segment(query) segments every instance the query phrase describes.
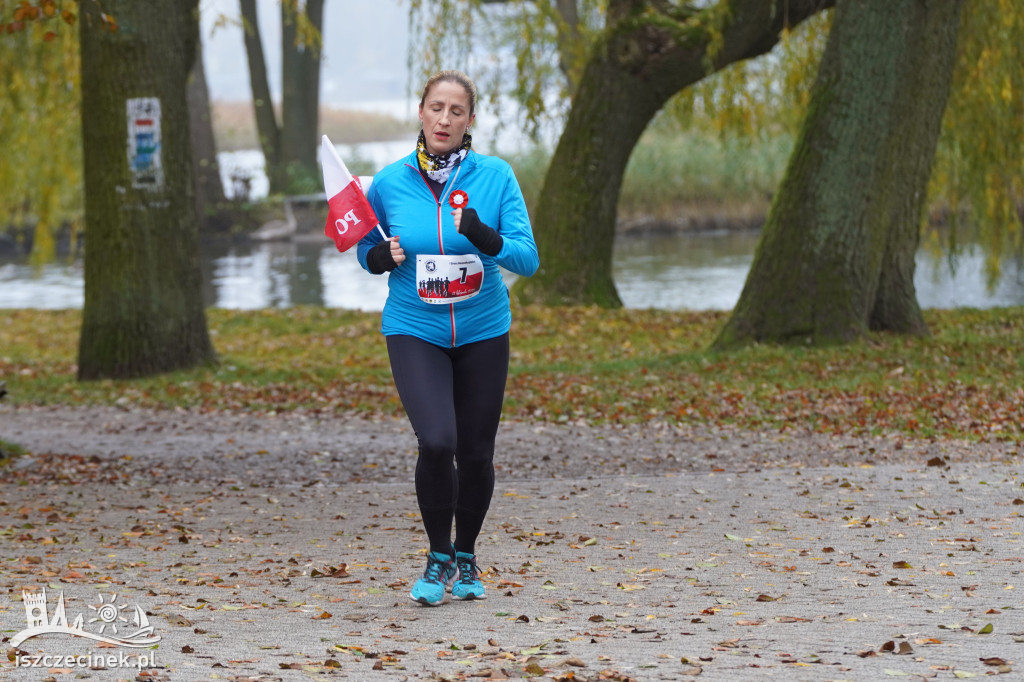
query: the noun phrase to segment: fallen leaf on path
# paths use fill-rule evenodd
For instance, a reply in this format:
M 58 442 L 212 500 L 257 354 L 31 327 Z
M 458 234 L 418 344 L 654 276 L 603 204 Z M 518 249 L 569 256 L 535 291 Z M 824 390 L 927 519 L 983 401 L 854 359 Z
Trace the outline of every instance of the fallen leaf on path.
M 342 563 L 335 567 L 328 566 L 321 570 L 315 568 L 311 570 L 310 577 L 313 578 L 329 577 L 334 578 L 341 578 L 350 577 L 350 575 L 347 571 L 347 563 Z
M 905 655 L 914 652 L 911 646 L 907 641 L 900 642 L 898 646 L 895 642 L 890 640 L 884 643 L 879 650 L 885 652 L 891 653 L 895 655 Z

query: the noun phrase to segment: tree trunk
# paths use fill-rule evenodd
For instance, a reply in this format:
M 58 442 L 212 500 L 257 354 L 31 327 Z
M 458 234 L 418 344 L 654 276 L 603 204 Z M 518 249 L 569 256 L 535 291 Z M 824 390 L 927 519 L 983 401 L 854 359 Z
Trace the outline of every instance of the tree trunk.
M 578 81 L 577 57 L 581 55 L 578 51 L 582 41 L 578 11 L 577 0 L 555 0 L 555 7 L 561 20 L 557 28 L 558 35 L 559 67 L 565 77 L 570 95 L 574 97 L 577 89 Z
M 540 270 L 531 278 L 517 280 L 512 293 L 522 302 L 537 302 L 552 305 L 579 304 L 612 307 L 622 306 L 611 273 L 617 206 L 625 166 L 639 137 L 652 118 L 675 93 L 731 63 L 763 54 L 775 46 L 783 29 L 794 26 L 833 3 L 829 0 L 725 0 L 712 8 L 685 16 L 683 9 L 644 0 L 619 0 L 608 5 L 609 27 L 593 49 L 582 74 L 566 126 L 555 151 L 534 214 L 534 232 L 541 258 Z M 708 49 L 714 42 L 718 47 L 709 70 L 707 62 Z
M 200 229 L 206 226 L 208 214 L 217 210 L 219 204 L 226 201 L 217 156 L 216 142 L 214 137 L 208 88 L 203 60 L 202 40 L 196 40 L 196 55 L 188 83 L 187 95 L 189 116 L 196 213 Z
M 913 44 L 906 52 L 908 76 L 907 91 L 918 95 L 897 98 L 893 120 L 896 124 L 890 137 L 892 166 L 890 177 L 882 180 L 886 201 L 880 218 L 887 233 L 879 282 L 869 321 L 872 330 L 921 335 L 929 333 L 917 300 L 914 283 L 915 261 L 936 148 L 952 84 L 952 74 L 955 67 L 962 0 L 932 0 L 925 6 L 913 6 L 912 22 L 925 21 L 924 27 L 914 26 Z M 895 178 L 903 179 L 905 186 L 898 192 L 899 185 L 888 183 Z
M 319 115 L 320 45 L 302 41 L 297 30 L 298 22 L 297 12 L 304 12 L 310 23 L 319 33 L 322 28 L 323 0 L 308 0 L 302 8 L 289 7 L 287 3 L 282 3 L 282 100 L 281 163 L 291 183 L 314 182 L 319 185 L 319 171 L 317 160 Z
M 304 107 L 306 118 L 303 126 L 306 132 L 302 149 L 303 154 L 302 159 L 311 169 L 318 184 L 322 184 L 322 175 L 317 160 L 320 141 L 319 129 L 320 87 L 320 78 L 322 58 L 323 20 L 324 0 L 307 0 L 306 11 L 310 22 L 317 32 L 317 43 L 305 46 L 303 52 L 304 72 L 304 90 L 302 94 L 306 101 Z
M 266 63 L 262 46 L 255 0 L 240 0 L 241 15 L 243 20 L 243 30 L 257 130 L 262 150 L 265 158 L 266 170 L 272 193 L 281 191 L 284 181 L 283 174 L 279 172 L 281 135 L 274 110 L 268 81 Z
M 850 341 L 871 329 L 927 334 L 913 285 L 914 261 L 927 185 L 955 59 L 961 0 L 840 0 L 805 121 L 785 175 L 771 209 L 741 297 L 714 346 L 724 348 L 754 341 L 829 343 Z
M 117 20 L 117 30 L 106 28 L 97 3 L 81 3 L 80 20 L 83 149 L 85 186 L 85 296 L 79 352 L 79 379 L 137 377 L 212 362 L 214 358 L 203 307 L 192 175 L 186 86 L 198 39 L 198 1 L 163 0 L 143 4 L 129 0 L 105 0 L 102 9 Z

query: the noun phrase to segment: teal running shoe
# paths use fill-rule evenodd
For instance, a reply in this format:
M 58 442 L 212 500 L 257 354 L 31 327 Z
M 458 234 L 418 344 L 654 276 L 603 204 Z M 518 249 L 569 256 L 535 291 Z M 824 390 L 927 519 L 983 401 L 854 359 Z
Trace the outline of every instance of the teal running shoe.
M 456 572 L 456 563 L 450 555 L 430 551 L 427 558 L 427 565 L 422 577 L 417 580 L 410 593 L 411 599 L 425 605 L 434 606 L 441 604 L 444 600 L 446 590 L 455 578 Z
M 459 575 L 451 590 L 453 598 L 461 600 L 486 599 L 485 590 L 479 578 L 480 573 L 476 563 L 476 555 L 462 552 L 456 552 L 456 561 Z

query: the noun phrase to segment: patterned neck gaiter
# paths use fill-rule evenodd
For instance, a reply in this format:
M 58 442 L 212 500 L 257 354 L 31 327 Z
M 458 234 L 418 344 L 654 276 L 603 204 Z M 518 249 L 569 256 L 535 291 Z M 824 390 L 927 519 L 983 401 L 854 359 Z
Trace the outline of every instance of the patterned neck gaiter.
M 425 141 L 425 135 L 421 129 L 417 142 L 417 158 L 420 169 L 432 180 L 442 184 L 446 183 L 453 169 L 467 156 L 472 144 L 472 137 L 468 132 L 464 134 L 461 145 L 456 149 L 444 155 L 434 155 L 427 151 Z

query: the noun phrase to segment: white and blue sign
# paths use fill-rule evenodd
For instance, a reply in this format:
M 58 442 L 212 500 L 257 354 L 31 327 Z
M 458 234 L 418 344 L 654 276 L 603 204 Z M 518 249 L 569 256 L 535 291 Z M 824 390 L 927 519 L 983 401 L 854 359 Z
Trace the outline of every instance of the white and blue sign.
M 140 189 L 161 190 L 164 184 L 164 175 L 161 154 L 161 111 L 159 98 L 133 98 L 127 100 L 128 159 L 133 188 Z

